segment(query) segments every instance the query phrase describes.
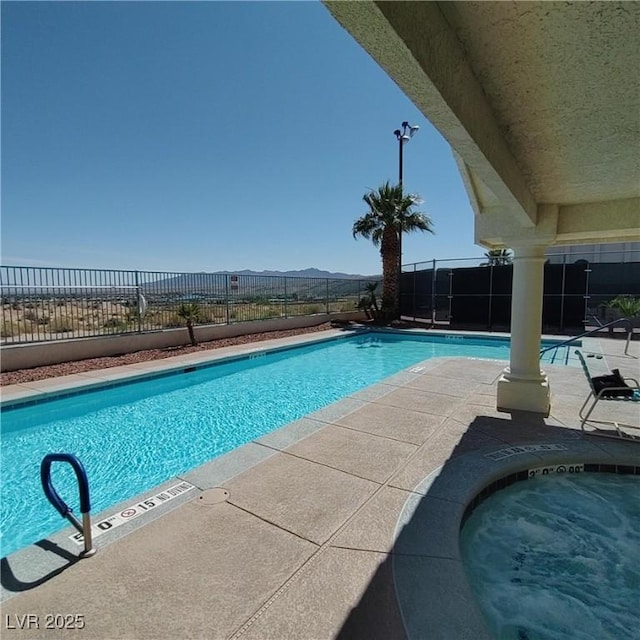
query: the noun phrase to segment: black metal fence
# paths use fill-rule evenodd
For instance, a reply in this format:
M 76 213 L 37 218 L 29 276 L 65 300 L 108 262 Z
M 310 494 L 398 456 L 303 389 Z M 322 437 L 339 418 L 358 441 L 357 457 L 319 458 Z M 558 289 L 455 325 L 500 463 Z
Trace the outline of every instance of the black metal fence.
M 487 330 L 509 330 L 511 310 L 512 265 L 480 265 L 482 258 L 435 260 L 403 266 L 401 286 L 401 312 L 403 316 L 449 326 L 453 328 Z M 607 304 L 619 295 L 640 298 L 640 262 L 597 263 L 580 260 L 575 263 L 544 264 L 543 331 L 570 332 L 581 330 L 586 326 L 597 326 L 619 317 L 617 312 Z
M 178 313 L 183 303 L 197 303 L 199 311 L 198 324 L 227 324 L 245 321 L 299 316 L 355 310 L 369 280 L 337 279 L 214 273 L 184 273 L 0 266 L 0 290 L 2 298 L 2 315 L 1 336 L 3 344 L 22 343 L 140 332 L 184 326 L 185 322 Z
M 178 312 L 182 303 L 197 303 L 200 313 L 198 324 L 220 324 L 355 310 L 370 280 L 313 278 L 219 273 L 195 273 L 49 268 L 0 266 L 0 292 L 2 299 L 1 344 L 12 344 L 141 332 L 184 326 L 185 322 Z M 418 263 L 403 266 L 401 286 L 401 311 L 403 316 L 458 328 L 497 330 L 508 330 L 510 325 L 512 265 L 481 265 L 483 258 L 459 258 Z M 573 331 L 615 319 L 617 313 L 607 305 L 613 298 L 623 295 L 640 298 L 640 261 L 615 263 L 579 261 L 570 264 L 566 261 L 560 264 L 549 261 L 545 266 L 543 324 L 544 331 Z

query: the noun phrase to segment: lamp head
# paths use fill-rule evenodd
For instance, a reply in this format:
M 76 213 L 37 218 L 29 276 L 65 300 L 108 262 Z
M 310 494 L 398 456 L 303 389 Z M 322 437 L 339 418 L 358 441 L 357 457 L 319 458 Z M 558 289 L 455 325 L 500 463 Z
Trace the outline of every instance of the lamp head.
M 411 125 L 409 129 L 409 133 L 410 137 L 413 137 L 418 131 L 420 127 L 417 125 Z
M 398 129 L 397 128 L 394 132 L 394 134 L 398 140 L 400 139 L 401 135 L 401 131 Z

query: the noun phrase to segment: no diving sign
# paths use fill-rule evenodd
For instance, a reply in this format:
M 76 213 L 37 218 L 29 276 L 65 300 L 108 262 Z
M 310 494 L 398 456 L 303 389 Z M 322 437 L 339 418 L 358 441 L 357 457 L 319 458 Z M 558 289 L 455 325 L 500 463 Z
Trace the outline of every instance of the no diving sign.
M 185 481 L 183 481 L 126 508 L 121 511 L 106 518 L 92 525 L 92 535 L 94 538 L 140 516 L 172 500 L 182 494 L 197 487 Z M 84 543 L 84 536 L 78 532 L 69 537 L 70 539 L 80 545 Z

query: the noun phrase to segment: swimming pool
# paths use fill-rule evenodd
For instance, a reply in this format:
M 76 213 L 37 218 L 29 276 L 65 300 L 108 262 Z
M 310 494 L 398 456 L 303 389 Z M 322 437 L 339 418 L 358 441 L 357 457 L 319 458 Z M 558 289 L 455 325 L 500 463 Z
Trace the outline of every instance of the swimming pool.
M 90 481 L 94 513 L 140 493 L 258 437 L 423 360 L 439 356 L 509 359 L 508 340 L 470 338 L 453 335 L 439 337 L 406 335 L 382 332 L 330 340 L 292 349 L 256 352 L 248 357 L 146 379 L 16 407 L 3 407 L 1 458 L 3 474 L 2 493 L 2 555 L 6 555 L 67 526 L 45 500 L 39 481 L 39 465 L 44 455 L 51 452 L 73 452 L 84 464 Z M 66 465 L 53 467 L 52 478 L 63 498 L 76 496 L 75 479 Z
M 494 636 L 508 640 L 619 638 L 636 637 L 640 622 L 640 613 L 636 604 L 640 601 L 640 482 L 639 476 L 608 473 L 580 473 L 560 476 L 547 476 L 517 483 L 494 494 L 474 510 L 462 529 L 461 548 L 471 585 L 478 597 Z

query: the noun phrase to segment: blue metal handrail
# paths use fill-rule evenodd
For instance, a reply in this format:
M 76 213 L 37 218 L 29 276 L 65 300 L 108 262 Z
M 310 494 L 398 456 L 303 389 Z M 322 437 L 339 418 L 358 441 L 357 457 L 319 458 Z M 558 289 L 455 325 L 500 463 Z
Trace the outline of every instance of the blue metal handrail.
M 540 351 L 540 357 L 548 351 L 568 345 L 584 337 L 597 333 L 603 329 L 621 323 L 628 323 L 627 334 L 627 342 L 624 353 L 627 355 L 630 340 L 633 330 L 633 326 L 631 320 L 627 318 L 620 318 L 603 325 L 602 325 L 597 328 L 584 333 L 557 344 L 548 347 Z
M 41 482 L 45 495 L 54 508 L 64 517 L 70 521 L 83 536 L 84 540 L 84 550 L 82 556 L 87 557 L 96 553 L 92 545 L 92 538 L 90 516 L 90 496 L 88 480 L 85 469 L 77 457 L 68 453 L 52 453 L 45 456 L 41 463 L 40 472 Z M 64 502 L 55 489 L 51 480 L 51 466 L 53 462 L 65 462 L 71 465 L 75 473 L 78 483 L 80 503 L 80 509 L 83 519 L 82 524 L 73 514 L 73 510 Z

